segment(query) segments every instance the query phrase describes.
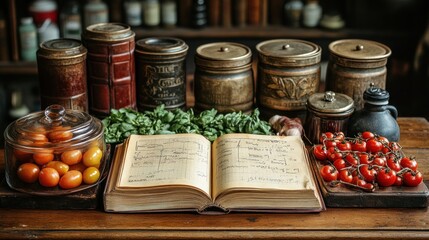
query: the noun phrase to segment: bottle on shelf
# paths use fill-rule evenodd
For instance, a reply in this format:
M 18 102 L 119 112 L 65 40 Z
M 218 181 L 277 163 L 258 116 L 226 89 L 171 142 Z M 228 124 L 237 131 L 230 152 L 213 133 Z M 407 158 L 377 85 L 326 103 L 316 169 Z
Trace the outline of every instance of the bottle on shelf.
M 67 1 L 66 1 L 60 13 L 61 35 L 62 37 L 67 38 L 79 39 L 81 38 L 82 28 L 79 2 L 76 0 L 69 0 Z
M 150 28 L 159 26 L 161 22 L 161 8 L 159 0 L 144 0 L 142 5 L 143 13 L 144 24 L 146 27 L 150 27 Z
M 162 26 L 167 27 L 173 27 L 177 25 L 178 18 L 177 13 L 178 9 L 177 8 L 177 4 L 176 0 L 161 0 L 161 22 Z
M 125 20 L 128 25 L 132 27 L 136 27 L 142 25 L 142 5 L 140 1 L 136 0 L 126 0 L 124 3 Z
M 284 9 L 285 22 L 287 26 L 295 27 L 299 27 L 300 25 L 300 21 L 302 14 L 303 6 L 304 6 L 301 0 L 291 0 L 285 2 Z
M 21 19 L 21 24 L 19 28 L 20 40 L 20 50 L 21 60 L 26 61 L 36 61 L 36 57 L 37 57 L 36 53 L 38 48 L 37 31 L 35 24 L 33 22 L 33 18 L 31 17 L 25 17 Z
M 84 7 L 84 26 L 85 28 L 91 25 L 99 23 L 107 23 L 109 20 L 109 12 L 108 5 L 104 2 L 101 0 L 88 0 Z
M 205 0 L 193 0 L 191 13 L 192 15 L 191 25 L 195 28 L 203 28 L 203 27 L 207 26 L 208 20 L 207 5 L 207 1 Z
M 52 23 L 53 22 L 55 23 L 57 22 L 58 14 L 57 5 L 56 1 L 52 0 L 36 0 L 31 3 L 31 4 L 29 8 L 29 12 L 33 18 L 33 20 L 36 26 L 40 26 L 44 23 L 46 19 L 50 19 Z
M 304 5 L 302 15 L 303 13 L 303 18 L 302 20 L 303 26 L 313 28 L 313 27 L 317 27 L 322 16 L 322 8 L 320 5 L 318 0 L 308 0 L 306 4 Z
M 40 44 L 46 41 L 54 39 L 58 39 L 60 36 L 58 25 L 54 22 L 50 21 L 52 20 L 48 18 L 44 22 L 37 30 L 38 39 L 38 43 Z

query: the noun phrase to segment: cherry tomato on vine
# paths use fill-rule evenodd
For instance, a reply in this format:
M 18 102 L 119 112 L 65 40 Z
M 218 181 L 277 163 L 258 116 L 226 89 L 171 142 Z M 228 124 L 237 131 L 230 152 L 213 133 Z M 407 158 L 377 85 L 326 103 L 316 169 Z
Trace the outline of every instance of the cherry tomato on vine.
M 364 131 L 363 133 L 362 131 L 361 137 L 366 140 L 370 139 L 375 137 L 375 134 L 369 131 Z
M 406 186 L 414 187 L 419 185 L 423 180 L 423 176 L 421 172 L 417 171 L 408 171 L 403 174 L 403 181 Z
M 381 152 L 383 148 L 383 144 L 381 142 L 374 138 L 371 138 L 366 141 L 367 148 L 367 152 L 374 153 Z
M 327 159 L 332 162 L 339 158 L 342 158 L 343 156 L 343 154 L 337 149 L 339 148 L 333 147 L 329 147 L 327 150 L 328 154 L 327 152 Z
M 343 132 L 339 131 L 339 132 L 334 133 L 334 138 L 339 141 L 344 141 L 345 139 L 345 134 Z
M 349 153 L 346 154 L 345 158 L 346 162 L 347 162 L 352 166 L 357 166 L 359 162 L 358 161 L 357 156 L 354 154 L 349 152 Z
M 350 172 L 349 170 L 345 169 L 339 171 L 339 177 L 338 177 L 341 181 L 345 182 L 350 183 L 353 181 L 353 176 Z
M 20 180 L 27 183 L 33 183 L 37 181 L 38 179 L 39 174 L 40 170 L 39 166 L 33 163 L 24 163 L 20 165 L 17 170 L 17 175 Z
M 403 184 L 403 180 L 401 176 L 397 175 L 396 178 L 396 180 L 394 184 L 392 185 L 397 186 L 402 186 Z
M 329 165 L 324 165 L 320 170 L 321 175 L 322 177 L 326 182 L 330 182 L 338 179 L 338 172 L 333 166 Z
M 333 163 L 334 167 L 339 171 L 347 167 L 346 161 L 342 158 L 340 158 L 336 159 Z
M 354 151 L 365 152 L 367 151 L 366 142 L 362 140 L 358 139 L 352 143 L 352 150 Z
M 370 155 L 368 153 L 364 152 L 360 152 L 358 153 L 357 154 L 357 155 L 359 159 L 359 163 L 362 164 L 369 164 L 370 162 Z
M 386 164 L 386 158 L 383 156 L 376 156 L 371 162 L 371 163 L 373 166 L 384 167 Z
M 400 161 L 400 165 L 404 168 L 409 168 L 414 171 L 416 171 L 418 166 L 417 162 L 414 158 L 408 157 L 403 157 Z
M 391 186 L 395 184 L 397 176 L 396 171 L 393 170 L 389 168 L 381 168 L 377 173 L 377 182 L 380 186 L 385 187 Z
M 321 144 L 318 144 L 313 147 L 313 154 L 317 160 L 322 161 L 326 160 L 327 158 L 327 150 L 325 146 Z
M 383 144 L 384 146 L 388 146 L 389 145 L 389 141 L 386 137 L 382 136 L 378 136 L 377 139 L 377 140 Z
M 359 167 L 359 171 L 363 178 L 366 182 L 373 182 L 375 179 L 377 173 L 376 169 L 369 165 L 362 165 Z
M 398 160 L 393 156 L 389 156 L 386 161 L 386 165 L 391 169 L 397 172 L 401 170 L 402 168 Z
M 330 140 L 328 139 L 332 140 L 334 138 L 334 134 L 331 132 L 325 132 L 324 134 L 323 132 L 319 138 L 319 143 L 324 144 L 325 140 Z
M 352 150 L 352 144 L 348 141 L 343 140 L 341 141 L 340 141 L 336 144 L 337 148 L 341 151 L 348 151 Z

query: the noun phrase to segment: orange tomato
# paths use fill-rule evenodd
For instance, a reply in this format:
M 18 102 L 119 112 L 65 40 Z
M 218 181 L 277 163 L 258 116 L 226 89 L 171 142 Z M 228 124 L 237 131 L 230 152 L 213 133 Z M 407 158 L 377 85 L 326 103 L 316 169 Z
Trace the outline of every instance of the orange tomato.
M 98 146 L 92 146 L 94 147 L 90 147 L 83 155 L 83 164 L 88 167 L 89 167 L 93 166 L 98 168 L 100 164 L 101 160 L 103 154 L 101 150 Z
M 54 160 L 54 154 L 51 152 L 38 152 L 33 154 L 33 158 L 36 164 L 37 163 L 39 165 L 43 165 L 49 163 L 49 162 Z
M 70 150 L 68 151 L 64 151 L 61 155 L 61 161 L 65 163 L 66 164 L 70 165 L 74 165 L 80 162 L 81 162 L 82 158 L 82 154 L 81 150 Z
M 13 153 L 16 159 L 21 162 L 31 162 L 33 161 L 32 157 L 32 153 L 24 151 L 24 150 L 19 149 L 15 148 L 14 150 L 13 148 Z
M 66 141 L 72 138 L 73 137 L 73 133 L 71 131 L 65 130 L 56 130 L 48 133 L 48 137 L 51 142 L 59 142 Z
M 69 171 L 72 170 L 77 170 L 81 172 L 82 174 L 87 167 L 81 162 L 80 163 L 72 165 L 69 165 Z
M 95 167 L 88 167 L 88 168 L 84 170 L 83 175 L 83 182 L 87 184 L 93 184 L 97 182 L 100 177 L 100 171 Z
M 58 172 L 60 176 L 62 176 L 69 170 L 70 166 L 60 161 L 52 161 L 48 163 L 43 167 L 49 167 L 54 168 Z
M 32 163 L 23 163 L 18 167 L 17 172 L 18 178 L 22 181 L 28 183 L 33 183 L 37 181 L 39 176 L 40 169 L 36 164 Z
M 65 189 L 69 189 L 77 187 L 81 185 L 82 181 L 82 174 L 80 171 L 74 170 L 70 170 L 60 178 L 59 185 L 61 188 Z
M 45 187 L 54 187 L 58 185 L 60 177 L 58 172 L 53 168 L 48 167 L 46 168 L 42 168 L 40 171 L 38 179 L 40 184 Z

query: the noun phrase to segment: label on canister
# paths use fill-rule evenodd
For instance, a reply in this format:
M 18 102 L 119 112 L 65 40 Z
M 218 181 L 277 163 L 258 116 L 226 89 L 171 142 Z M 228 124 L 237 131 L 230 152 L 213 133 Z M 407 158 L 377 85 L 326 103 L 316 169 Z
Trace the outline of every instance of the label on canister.
M 38 75 L 39 79 L 41 95 L 41 110 L 51 105 L 56 104 L 64 106 L 66 108 L 88 112 L 88 106 L 87 84 L 86 65 L 87 50 L 78 39 L 53 39 L 45 42 L 41 44 L 37 54 Z
M 188 46 L 184 41 L 176 38 L 166 37 L 162 38 L 149 38 L 141 39 L 136 42 L 136 51 L 135 55 L 136 69 L 136 79 L 137 87 L 136 91 L 137 101 L 137 106 L 140 111 L 149 110 L 153 109 L 162 104 L 164 105 L 166 109 L 186 108 L 186 58 Z

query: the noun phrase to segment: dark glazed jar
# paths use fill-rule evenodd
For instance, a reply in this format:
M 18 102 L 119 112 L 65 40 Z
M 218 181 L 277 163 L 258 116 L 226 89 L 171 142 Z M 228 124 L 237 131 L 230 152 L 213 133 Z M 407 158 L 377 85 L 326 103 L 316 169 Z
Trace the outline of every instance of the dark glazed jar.
M 166 37 L 164 38 L 147 38 L 136 41 L 135 59 L 136 65 L 136 78 L 137 88 L 136 92 L 137 98 L 137 106 L 139 111 L 150 110 L 154 109 L 159 105 L 164 104 L 166 109 L 172 109 L 179 108 L 184 109 L 186 106 L 186 58 L 188 46 L 185 42 L 179 39 Z
M 335 93 L 331 91 L 328 91 L 324 93 L 315 93 L 308 98 L 307 105 L 307 114 L 305 124 L 305 133 L 308 139 L 313 143 L 317 143 L 322 133 L 329 132 L 342 132 L 347 135 L 347 129 L 349 118 L 354 111 L 354 100 L 345 94 Z
M 321 58 L 321 47 L 313 43 L 301 40 L 293 39 L 275 39 L 259 43 L 256 48 L 259 53 L 258 58 L 259 59 L 258 66 L 256 100 L 262 114 L 268 116 L 276 114 L 283 114 L 286 110 L 289 116 L 294 116 L 303 117 L 305 114 L 306 104 L 308 97 L 318 91 L 321 74 L 321 68 L 320 64 Z
M 234 112 L 234 111 L 249 112 L 253 110 L 254 92 L 254 81 L 252 67 L 252 52 L 248 47 L 238 43 L 224 42 L 220 42 L 202 45 L 197 48 L 195 58 L 195 64 L 196 66 L 194 78 L 195 109 L 198 111 L 206 110 L 214 108 L 221 113 Z
M 380 43 L 372 41 L 359 39 L 347 39 L 335 41 L 329 44 L 330 55 L 327 72 L 326 81 L 326 89 L 332 91 L 345 94 L 353 98 L 355 104 L 356 110 L 360 110 L 364 106 L 363 94 L 367 87 L 372 83 L 377 87 L 385 89 L 386 85 L 386 75 L 387 71 L 386 66 L 388 57 L 392 54 L 390 48 Z
M 104 118 L 110 113 L 110 109 L 129 108 L 136 109 L 135 70 L 134 56 L 135 44 L 135 34 L 128 25 L 117 23 L 101 23 L 88 26 L 83 35 L 83 41 L 88 51 L 87 64 L 87 69 L 89 104 L 89 112 L 94 115 L 100 118 Z
M 79 40 L 71 39 L 54 39 L 42 43 L 37 53 L 38 76 L 39 78 L 41 102 L 41 110 L 49 106 L 55 104 L 61 105 L 68 109 L 78 110 L 88 112 L 87 79 L 86 64 L 87 50 Z
M 351 117 L 349 123 L 348 130 L 349 136 L 357 136 L 359 132 L 370 131 L 376 134 L 386 137 L 390 141 L 398 142 L 400 137 L 400 131 L 399 126 L 396 120 L 398 115 L 397 109 L 393 106 L 388 104 L 390 95 L 387 91 L 376 87 L 372 83 L 369 88 L 364 92 L 363 96 L 364 102 L 365 100 L 364 108 L 355 112 Z

